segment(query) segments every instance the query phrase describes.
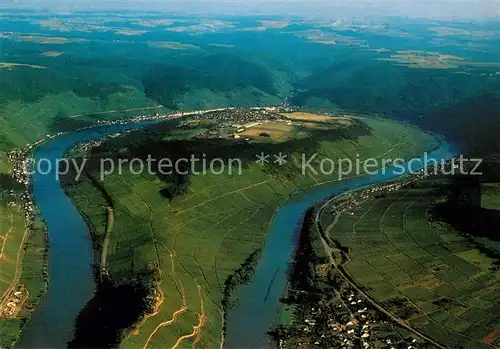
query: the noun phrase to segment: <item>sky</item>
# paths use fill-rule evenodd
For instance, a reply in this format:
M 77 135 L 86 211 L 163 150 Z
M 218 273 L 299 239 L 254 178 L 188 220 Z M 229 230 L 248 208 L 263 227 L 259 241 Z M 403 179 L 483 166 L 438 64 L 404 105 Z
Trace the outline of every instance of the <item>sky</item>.
M 257 14 L 299 16 L 315 16 L 336 18 L 340 17 L 344 18 L 351 17 L 358 18 L 368 16 L 396 16 L 441 19 L 468 19 L 472 20 L 491 19 L 500 19 L 500 0 L 358 0 L 323 0 L 319 1 L 295 0 L 146 0 L 0 0 L 0 7 L 20 8 L 33 8 L 57 11 L 77 10 L 120 9 L 164 11 L 191 14 L 199 14 L 203 13 L 220 14 L 250 15 Z

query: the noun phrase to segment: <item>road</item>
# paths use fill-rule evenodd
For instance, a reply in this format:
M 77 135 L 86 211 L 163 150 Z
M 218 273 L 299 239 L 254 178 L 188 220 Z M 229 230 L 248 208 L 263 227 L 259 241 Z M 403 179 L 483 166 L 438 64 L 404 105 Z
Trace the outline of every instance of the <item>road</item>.
M 16 268 L 14 277 L 11 283 L 2 296 L 0 300 L 0 308 L 3 308 L 5 304 L 8 300 L 9 296 L 18 284 L 21 277 L 22 267 L 22 257 L 24 253 L 24 246 L 27 240 L 29 233 L 29 228 L 26 228 L 19 247 L 16 260 Z
M 155 106 L 143 107 L 139 108 L 121 109 L 98 112 L 91 113 L 91 114 L 98 115 L 112 113 L 122 112 L 135 111 L 146 110 L 155 109 L 163 107 L 162 105 L 157 105 Z M 75 118 L 87 115 L 87 114 L 83 113 L 85 114 L 77 114 L 69 116 L 68 118 Z
M 344 266 L 338 264 L 332 254 L 333 250 L 329 245 L 325 239 L 320 221 L 321 212 L 332 202 L 336 200 L 341 196 L 342 196 L 360 189 L 356 189 L 348 192 L 346 192 L 329 200 L 320 207 L 315 217 L 315 225 L 319 235 L 325 252 L 329 259 L 331 265 L 336 268 L 350 285 L 352 287 L 360 294 L 375 308 L 387 316 L 399 325 L 423 340 L 434 345 L 438 348 L 443 349 L 452 349 L 439 343 L 423 332 L 410 326 L 406 321 L 398 317 L 394 314 L 390 312 L 363 290 L 358 285 L 354 280 L 354 278 L 342 267 Z
M 107 257 L 109 246 L 110 240 L 110 236 L 113 228 L 114 220 L 114 212 L 113 207 L 107 205 L 106 210 L 107 221 L 106 219 L 105 233 L 104 240 L 101 251 L 100 264 L 101 278 L 104 277 L 108 278 L 109 277 L 107 265 Z

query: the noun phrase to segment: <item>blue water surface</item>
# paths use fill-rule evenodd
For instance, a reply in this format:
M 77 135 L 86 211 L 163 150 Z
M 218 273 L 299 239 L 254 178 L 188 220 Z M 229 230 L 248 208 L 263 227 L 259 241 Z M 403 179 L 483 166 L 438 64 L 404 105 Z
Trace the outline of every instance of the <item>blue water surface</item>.
M 17 348 L 65 348 L 68 342 L 73 338 L 75 322 L 78 314 L 92 297 L 96 288 L 93 276 L 93 264 L 94 256 L 89 228 L 72 201 L 67 197 L 56 175 L 56 161 L 63 158 L 66 151 L 77 144 L 100 139 L 109 135 L 152 125 L 153 121 L 143 121 L 124 124 L 104 125 L 64 134 L 40 145 L 35 152 L 35 164 L 40 163 L 40 171 L 36 171 L 32 176 L 34 202 L 47 226 L 49 238 L 48 271 L 49 275 L 48 290 L 26 326 L 20 338 L 16 344 Z

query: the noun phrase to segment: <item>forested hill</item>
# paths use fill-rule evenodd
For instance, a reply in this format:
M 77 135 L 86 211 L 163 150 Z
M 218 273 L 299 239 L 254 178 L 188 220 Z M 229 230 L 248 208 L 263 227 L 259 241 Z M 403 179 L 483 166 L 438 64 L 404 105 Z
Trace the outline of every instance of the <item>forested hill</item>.
M 327 100 L 331 107 L 368 114 L 376 114 L 408 121 L 449 137 L 460 145 L 463 150 L 481 154 L 500 153 L 500 143 L 497 136 L 500 130 L 500 79 L 493 69 L 475 68 L 465 71 L 454 69 L 419 68 L 396 65 L 386 61 L 375 61 L 362 58 L 351 62 L 343 61 L 325 68 L 298 82 L 296 94 L 291 98 L 292 104 L 309 107 L 324 107 Z

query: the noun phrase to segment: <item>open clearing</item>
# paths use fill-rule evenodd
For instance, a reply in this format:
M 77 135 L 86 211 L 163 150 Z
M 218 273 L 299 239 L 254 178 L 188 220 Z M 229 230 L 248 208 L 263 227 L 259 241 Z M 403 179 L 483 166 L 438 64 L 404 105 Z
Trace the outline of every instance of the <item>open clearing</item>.
M 286 170 L 294 174 L 289 177 L 271 172 L 255 164 L 253 159 L 244 170 L 244 175 L 198 175 L 190 177 L 187 191 L 169 201 L 159 193 L 170 184 L 148 175 L 134 175 L 125 171 L 122 175 L 114 174 L 107 177 L 102 185 L 113 200 L 115 217 L 108 249 L 108 271 L 112 280 L 124 280 L 144 270 L 158 269 L 160 277 L 159 288 L 165 297 L 157 303 L 156 311 L 142 319 L 121 343 L 123 348 L 148 348 L 193 346 L 209 348 L 221 347 L 224 339 L 222 330 L 224 313 L 221 305 L 225 281 L 253 251 L 262 246 L 268 232 L 268 225 L 276 208 L 292 193 L 322 182 L 334 180 L 337 176 L 301 176 L 298 164 L 291 162 Z M 353 159 L 358 152 L 367 158 L 386 153 L 392 156 L 416 155 L 435 146 L 435 139 L 411 127 L 382 120 L 366 120 L 373 129 L 373 135 L 361 136 L 354 140 L 340 139 L 333 141 L 311 139 L 311 146 L 331 158 L 348 157 Z M 89 180 L 83 179 L 67 187 L 68 192 L 81 211 L 89 217 L 97 241 L 102 241 L 106 223 L 105 201 Z M 291 159 L 299 158 L 297 154 L 289 154 Z M 130 141 L 137 140 L 137 135 L 131 135 Z
M 29 42 L 43 44 L 57 44 L 80 43 L 85 42 L 88 40 L 81 38 L 76 38 L 58 37 L 54 36 L 34 35 L 22 35 L 18 37 L 18 39 L 23 42 Z
M 328 236 L 347 249 L 349 258 L 344 267 L 357 283 L 365 289 L 373 298 L 404 319 L 411 326 L 420 329 L 436 340 L 453 348 L 461 347 L 474 349 L 499 347 L 498 333 L 500 326 L 500 271 L 494 267 L 494 260 L 481 253 L 475 245 L 445 224 L 428 221 L 428 209 L 441 195 L 433 186 L 433 179 L 427 179 L 412 189 L 407 188 L 376 199 L 363 202 L 356 208 L 343 214 L 330 227 Z M 321 219 L 330 220 L 331 214 L 325 213 Z M 394 306 L 395 302 L 402 302 L 403 306 Z
M 316 122 L 327 122 L 332 120 L 332 117 L 328 116 L 309 113 L 301 112 L 294 112 L 292 113 L 287 113 L 282 115 L 293 120 L 318 121 Z
M 288 27 L 290 25 L 290 21 L 282 21 L 264 20 L 260 20 L 261 25 L 269 29 L 280 29 Z
M 438 52 L 413 50 L 407 50 L 405 51 L 398 51 L 389 58 L 378 58 L 381 60 L 396 62 L 400 63 L 400 64 L 411 68 L 432 69 L 453 69 L 464 66 L 481 67 L 496 67 L 500 66 L 500 62 L 480 62 L 467 60 L 466 58 L 454 55 L 442 54 Z
M 38 65 L 25 64 L 21 63 L 3 62 L 0 62 L 0 69 L 4 68 L 9 69 L 11 69 L 17 67 L 29 67 L 38 69 L 42 69 L 46 68 L 46 67 Z
M 481 207 L 489 209 L 500 210 L 500 184 L 496 183 L 489 184 L 483 184 L 481 187 Z
M 244 131 L 235 133 L 235 137 L 246 138 L 253 140 L 262 141 L 283 142 L 292 139 L 306 138 L 315 130 L 331 131 L 340 128 L 345 128 L 353 124 L 352 119 L 346 118 L 334 118 L 320 115 L 304 113 L 291 113 L 283 115 L 293 120 L 293 123 L 273 122 L 264 123 L 246 128 Z
M 0 240 L 2 244 L 2 258 L 0 258 L 0 306 L 4 305 L 12 291 L 18 289 L 19 285 L 24 285 L 28 293 L 28 298 L 14 318 L 0 318 L 0 347 L 9 347 L 19 334 L 19 329 L 22 325 L 24 320 L 34 308 L 38 302 L 45 289 L 45 266 L 46 238 L 44 226 L 41 222 L 37 221 L 33 230 L 26 230 L 23 216 L 19 211 L 19 206 L 11 205 L 5 207 L 0 207 L 0 227 L 7 230 L 2 232 Z
M 177 50 L 200 50 L 202 49 L 198 46 L 191 44 L 184 43 L 178 42 L 156 41 L 149 41 L 148 44 L 150 47 Z
M 332 116 L 316 114 L 301 112 L 292 112 L 294 113 L 281 114 L 284 116 L 292 120 L 297 121 L 310 122 L 306 125 L 311 125 L 314 123 L 328 123 L 328 125 L 349 126 L 353 124 L 353 120 L 349 117 L 343 116 Z
M 45 52 L 44 52 L 40 55 L 47 57 L 56 57 L 60 56 L 64 54 L 64 52 L 56 51 L 47 51 Z
M 295 128 L 291 125 L 280 123 L 267 123 L 254 126 L 250 127 L 241 132 L 234 134 L 241 137 L 248 138 L 254 140 L 264 140 L 268 138 L 273 141 L 284 141 L 289 139 L 297 133 Z M 308 134 L 304 134 L 304 136 Z

